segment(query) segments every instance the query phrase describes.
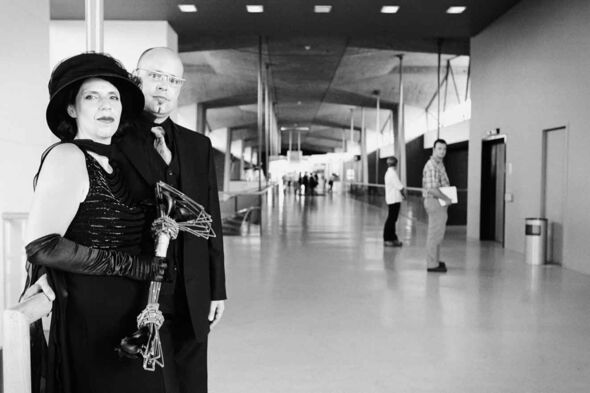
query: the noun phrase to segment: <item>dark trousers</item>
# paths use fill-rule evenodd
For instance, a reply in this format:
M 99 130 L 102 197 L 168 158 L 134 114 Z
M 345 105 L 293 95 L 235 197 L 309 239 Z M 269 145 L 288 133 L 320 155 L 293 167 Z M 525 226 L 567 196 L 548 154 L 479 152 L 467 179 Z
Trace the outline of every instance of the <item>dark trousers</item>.
M 398 237 L 396 233 L 396 224 L 398 217 L 400 209 L 401 203 L 388 204 L 388 215 L 384 226 L 383 237 L 384 241 L 397 241 Z
M 166 393 L 207 393 L 207 338 L 203 341 L 196 341 L 193 331 L 189 321 L 185 323 L 167 320 L 160 330 L 165 366 L 163 369 L 166 389 Z

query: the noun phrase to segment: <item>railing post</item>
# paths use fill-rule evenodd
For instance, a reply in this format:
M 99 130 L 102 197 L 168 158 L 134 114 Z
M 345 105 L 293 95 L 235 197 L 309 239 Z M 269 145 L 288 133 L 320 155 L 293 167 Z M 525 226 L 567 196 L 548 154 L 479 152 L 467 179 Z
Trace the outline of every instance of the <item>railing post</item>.
M 31 364 L 30 347 L 29 324 L 24 314 L 14 310 L 9 309 L 4 311 L 3 319 L 4 327 L 3 369 L 4 387 L 4 393 L 27 393 L 31 392 Z
M 13 307 L 4 311 L 3 316 L 3 341 L 4 345 L 3 352 L 3 365 L 4 393 L 31 393 L 31 365 L 30 342 L 30 324 L 50 312 L 52 307 L 52 303 L 42 292 Z

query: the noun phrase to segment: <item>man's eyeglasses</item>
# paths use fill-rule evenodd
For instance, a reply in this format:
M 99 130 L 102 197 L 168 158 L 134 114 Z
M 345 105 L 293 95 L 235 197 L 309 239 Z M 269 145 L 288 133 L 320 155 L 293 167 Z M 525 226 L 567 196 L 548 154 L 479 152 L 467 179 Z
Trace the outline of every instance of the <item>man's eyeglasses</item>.
M 185 79 L 170 74 L 139 68 L 137 68 L 136 71 L 140 70 L 145 72 L 150 79 L 155 82 L 159 82 L 164 81 L 168 82 L 171 86 L 178 87 L 182 86 L 185 81 Z

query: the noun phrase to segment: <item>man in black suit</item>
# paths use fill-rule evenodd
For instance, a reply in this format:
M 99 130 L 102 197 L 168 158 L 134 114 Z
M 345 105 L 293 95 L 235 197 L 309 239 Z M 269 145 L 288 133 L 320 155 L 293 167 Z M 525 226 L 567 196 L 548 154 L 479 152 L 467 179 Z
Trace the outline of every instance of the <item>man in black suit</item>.
M 207 137 L 180 126 L 171 121 L 169 116 L 177 108 L 179 95 L 183 81 L 183 66 L 178 54 L 167 48 L 150 48 L 141 55 L 135 74 L 141 81 L 141 87 L 145 97 L 144 116 L 116 141 L 112 160 L 116 163 L 122 172 L 131 196 L 136 200 L 153 206 L 155 183 L 161 180 L 178 189 L 203 206 L 213 219 L 212 226 L 216 236 L 207 240 L 189 235 L 180 234 L 177 240 L 172 242 L 168 250 L 168 258 L 173 262 L 175 267 L 171 282 L 163 284 L 160 299 L 160 307 L 166 319 L 161 331 L 165 366 L 163 370 L 166 392 L 207 392 L 207 339 L 209 331 L 222 317 L 226 297 L 223 246 L 217 183 L 211 143 Z M 146 234 L 146 247 L 153 247 L 149 239 Z M 155 207 L 149 209 L 155 218 Z

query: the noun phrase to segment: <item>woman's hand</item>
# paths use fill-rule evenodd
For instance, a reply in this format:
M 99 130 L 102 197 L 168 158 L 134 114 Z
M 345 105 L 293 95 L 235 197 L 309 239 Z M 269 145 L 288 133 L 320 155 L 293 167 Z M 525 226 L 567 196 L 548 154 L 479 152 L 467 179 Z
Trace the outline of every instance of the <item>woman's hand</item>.
M 43 274 L 38 280 L 25 291 L 20 301 L 22 302 L 30 298 L 38 293 L 44 293 L 51 301 L 55 300 L 55 294 L 52 288 L 47 279 L 47 274 Z

